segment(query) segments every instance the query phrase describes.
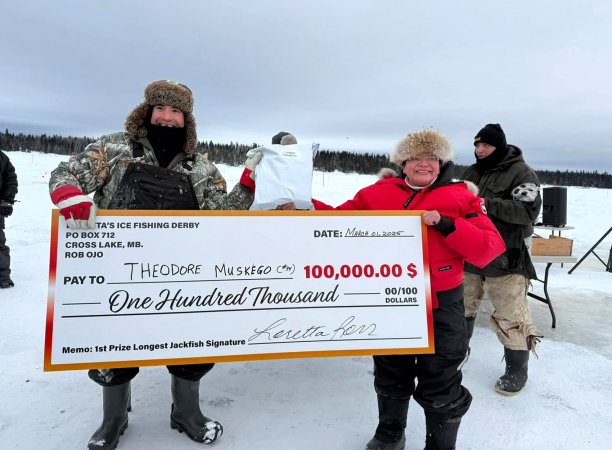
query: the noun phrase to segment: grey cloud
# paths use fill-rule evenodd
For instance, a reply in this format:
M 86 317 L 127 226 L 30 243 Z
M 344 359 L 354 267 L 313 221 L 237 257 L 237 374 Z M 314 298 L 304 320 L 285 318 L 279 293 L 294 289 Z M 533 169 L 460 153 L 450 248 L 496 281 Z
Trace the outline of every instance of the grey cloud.
M 459 157 L 471 158 L 472 135 L 486 122 L 500 122 L 511 141 L 526 149 L 530 164 L 544 168 L 612 169 L 610 141 L 612 60 L 609 56 L 611 5 L 602 0 L 558 3 L 523 0 L 503 3 L 482 0 L 421 2 L 352 0 L 292 2 L 278 0 L 224 1 L 183 0 L 173 5 L 156 0 L 85 2 L 74 0 L 8 2 L 0 19 L 0 36 L 6 61 L 0 74 L 0 129 L 54 134 L 95 135 L 120 129 L 128 112 L 141 101 L 144 85 L 156 79 L 178 79 L 193 88 L 199 139 L 227 142 L 264 143 L 279 129 L 289 129 L 306 139 L 320 142 L 323 148 L 386 152 L 406 133 L 423 126 L 433 126 L 451 137 Z

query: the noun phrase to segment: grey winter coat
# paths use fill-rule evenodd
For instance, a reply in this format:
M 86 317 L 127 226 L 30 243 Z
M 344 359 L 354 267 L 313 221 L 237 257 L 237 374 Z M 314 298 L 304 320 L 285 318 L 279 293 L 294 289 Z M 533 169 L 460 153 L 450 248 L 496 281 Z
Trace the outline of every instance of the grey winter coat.
M 515 273 L 521 274 L 530 279 L 536 279 L 536 274 L 524 240 L 533 234 L 533 223 L 537 218 L 542 204 L 539 179 L 535 173 L 526 163 L 523 158 L 521 149 L 512 145 L 508 145 L 509 151 L 503 160 L 494 167 L 479 174 L 476 164 L 467 168 L 461 178 L 467 181 L 471 181 L 479 187 L 479 196 L 484 198 L 488 216 L 497 228 L 506 245 L 506 251 L 482 269 L 466 263 L 465 271 L 486 276 L 499 276 Z M 524 184 L 538 190 L 536 195 L 524 197 L 518 195 L 519 190 L 514 189 Z

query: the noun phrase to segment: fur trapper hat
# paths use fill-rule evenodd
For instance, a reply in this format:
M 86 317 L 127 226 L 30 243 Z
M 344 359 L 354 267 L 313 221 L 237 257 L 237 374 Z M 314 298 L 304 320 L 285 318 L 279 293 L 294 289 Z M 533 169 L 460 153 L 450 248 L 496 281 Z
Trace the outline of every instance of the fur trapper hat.
M 434 156 L 438 158 L 442 164 L 453 160 L 453 155 L 450 142 L 444 135 L 433 129 L 424 129 L 409 134 L 397 144 L 395 148 L 390 155 L 390 161 L 402 167 L 408 159 L 425 156 Z
M 144 94 L 144 102 L 138 105 L 127 117 L 125 123 L 125 130 L 135 139 L 145 138 L 147 136 L 146 121 L 150 120 L 150 116 L 153 106 L 158 105 L 168 105 L 178 109 L 183 112 L 184 116 L 186 139 L 183 151 L 188 154 L 195 153 L 197 144 L 196 123 L 192 113 L 193 109 L 193 98 L 192 91 L 184 84 L 168 80 L 161 80 L 150 83 L 145 89 Z

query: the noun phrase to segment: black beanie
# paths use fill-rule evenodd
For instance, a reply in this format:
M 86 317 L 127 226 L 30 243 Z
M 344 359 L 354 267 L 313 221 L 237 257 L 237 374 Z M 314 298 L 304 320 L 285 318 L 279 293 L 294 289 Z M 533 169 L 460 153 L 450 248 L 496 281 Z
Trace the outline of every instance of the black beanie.
M 290 134 L 291 133 L 281 131 L 272 137 L 272 144 L 280 144 L 283 137 Z
M 506 138 L 504 132 L 499 124 L 488 124 L 478 132 L 474 139 L 474 147 L 480 142 L 488 144 L 503 152 L 505 149 L 506 151 L 507 143 Z

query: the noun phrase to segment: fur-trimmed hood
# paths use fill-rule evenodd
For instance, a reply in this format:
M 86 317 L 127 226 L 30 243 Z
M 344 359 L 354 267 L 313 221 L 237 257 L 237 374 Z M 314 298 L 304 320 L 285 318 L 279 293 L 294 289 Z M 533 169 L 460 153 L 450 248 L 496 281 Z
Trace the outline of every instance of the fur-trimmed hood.
M 180 83 L 166 80 L 160 80 L 149 84 L 145 90 L 145 100 L 131 111 L 127 117 L 124 126 L 129 135 L 134 139 L 147 138 L 146 120 L 149 120 L 152 108 L 156 105 L 170 105 L 182 111 L 184 116 L 186 139 L 183 151 L 187 154 L 191 154 L 195 153 L 197 145 L 196 122 L 192 113 L 193 107 L 193 98 L 191 90 L 186 86 Z
M 473 194 L 477 196 L 479 193 L 479 189 L 477 185 L 471 181 L 461 180 L 462 181 L 465 183 L 469 191 L 473 193 Z

